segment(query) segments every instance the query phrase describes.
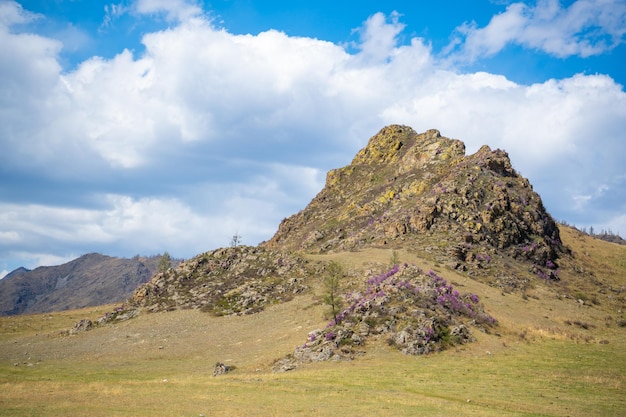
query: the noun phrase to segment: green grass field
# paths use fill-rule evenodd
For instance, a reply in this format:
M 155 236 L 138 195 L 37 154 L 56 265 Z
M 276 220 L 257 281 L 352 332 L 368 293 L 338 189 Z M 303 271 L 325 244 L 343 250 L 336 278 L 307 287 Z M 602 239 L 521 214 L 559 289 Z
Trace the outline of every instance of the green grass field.
M 584 239 L 576 241 L 573 232 L 567 232 L 568 244 L 594 261 L 589 264 L 598 272 L 591 278 L 601 284 L 591 284 L 587 275 L 575 275 L 564 268 L 562 283 L 551 285 L 537 283 L 524 294 L 510 294 L 444 269 L 438 272 L 464 291 L 479 293 L 489 313 L 498 318 L 500 325 L 492 335 L 473 330 L 479 341 L 423 357 L 406 356 L 391 349 L 382 339 L 369 344 L 365 355 L 350 362 L 328 362 L 305 365 L 291 372 L 272 373 L 272 361 L 292 352 L 295 346 L 304 342 L 309 331 L 325 326 L 324 308 L 313 295 L 301 296 L 287 303 L 275 305 L 256 315 L 219 317 L 193 310 L 138 315 L 135 319 L 70 336 L 63 332 L 80 318 L 97 318 L 113 306 L 69 312 L 0 318 L 0 416 L 422 416 L 626 416 L 626 330 L 620 288 L 625 285 L 625 248 Z M 388 261 L 389 251 L 330 255 L 349 267 L 363 261 Z M 218 360 L 237 367 L 231 374 L 213 377 L 214 365 Z M 581 291 L 596 304 L 563 295 Z
M 292 372 L 278 374 L 259 371 L 242 371 L 219 377 L 211 376 L 211 364 L 185 359 L 168 358 L 111 363 L 95 361 L 43 363 L 32 366 L 1 366 L 0 371 L 0 414 L 8 416 L 213 416 L 262 416 L 309 415 L 313 416 L 356 415 L 403 416 L 427 415 L 453 416 L 623 416 L 626 409 L 624 386 L 626 354 L 621 343 L 583 344 L 562 340 L 544 340 L 500 349 L 497 353 L 461 351 L 416 358 L 404 356 L 381 347 L 362 359 L 351 362 L 315 364 Z

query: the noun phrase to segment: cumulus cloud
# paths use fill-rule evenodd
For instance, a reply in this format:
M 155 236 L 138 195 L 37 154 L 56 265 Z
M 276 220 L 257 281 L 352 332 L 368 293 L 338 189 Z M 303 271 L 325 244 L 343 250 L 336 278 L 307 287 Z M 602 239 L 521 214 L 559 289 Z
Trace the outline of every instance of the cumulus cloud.
M 281 219 L 303 208 L 322 187 L 327 169 L 346 165 L 371 136 L 388 123 L 405 123 L 420 131 L 437 127 L 444 135 L 464 140 L 471 153 L 484 144 L 509 151 L 515 167 L 531 180 L 555 217 L 580 223 L 579 219 L 623 226 L 624 190 L 623 164 L 626 99 L 623 88 L 606 75 L 578 75 L 531 85 L 517 84 L 500 75 L 483 72 L 459 73 L 434 57 L 429 45 L 417 37 L 400 46 L 397 39 L 404 27 L 398 14 L 374 14 L 359 30 L 361 42 L 351 54 L 344 47 L 316 39 L 291 37 L 274 29 L 254 35 L 235 35 L 213 25 L 192 3 L 149 1 L 134 3 L 144 14 L 163 11 L 178 23 L 167 29 L 144 35 L 145 50 L 140 56 L 126 50 L 109 59 L 95 57 L 64 73 L 58 63 L 60 43 L 37 35 L 11 33 L 12 24 L 29 17 L 16 3 L 0 3 L 0 81 L 0 175 L 13 178 L 4 185 L 7 195 L 20 195 L 19 201 L 0 200 L 0 260 L 19 257 L 35 262 L 51 247 L 59 248 L 51 256 L 77 255 L 94 250 L 115 255 L 153 254 L 167 250 L 175 256 L 187 257 L 228 243 L 235 231 L 250 245 L 271 237 Z M 35 200 L 19 192 L 29 181 L 57 183 L 55 193 Z M 512 6 L 504 13 L 510 18 L 528 14 Z
M 43 251 L 51 247 L 62 246 L 71 253 L 80 255 L 87 247 L 99 247 L 105 249 L 107 254 L 131 256 L 138 253 L 145 254 L 161 253 L 166 250 L 176 254 L 189 254 L 189 248 L 198 253 L 208 249 L 227 245 L 229 235 L 239 227 L 256 235 L 260 227 L 263 234 L 268 232 L 263 229 L 262 218 L 257 224 L 252 221 L 255 213 L 250 211 L 251 205 L 245 206 L 235 213 L 228 210 L 242 198 L 230 195 L 211 213 L 198 213 L 179 199 L 169 198 L 147 198 L 135 199 L 122 195 L 104 195 L 99 197 L 103 201 L 97 209 L 74 207 L 60 207 L 37 205 L 18 205 L 2 204 L 3 215 L 0 224 L 11 235 L 11 239 L 2 239 L 0 251 L 13 256 L 24 252 Z M 30 258 L 41 262 L 41 255 Z M 248 199 L 248 203 L 255 203 L 254 199 Z
M 482 57 L 492 56 L 511 44 L 542 51 L 560 58 L 575 56 L 586 57 L 605 53 L 626 41 L 626 3 L 620 0 L 579 0 L 566 7 L 561 6 L 559 0 L 538 0 L 534 7 L 521 3 L 513 3 L 503 12 L 493 17 L 487 26 L 481 28 L 474 22 L 466 23 L 457 28 L 457 36 L 449 46 L 453 59 L 472 62 Z
M 394 10 L 388 18 L 382 13 L 377 13 L 368 18 L 363 25 L 355 30 L 360 36 L 360 43 L 354 46 L 361 51 L 361 57 L 365 62 L 372 63 L 379 63 L 384 62 L 389 58 L 391 53 L 395 50 L 397 43 L 397 37 L 406 26 L 399 21 L 401 15 Z
M 60 259 L 71 259 L 95 249 L 110 255 L 126 256 L 161 253 L 166 250 L 174 255 L 188 257 L 207 250 L 227 245 L 234 232 L 243 236 L 243 244 L 254 244 L 269 237 L 277 228 L 279 220 L 276 214 L 286 215 L 285 208 L 291 212 L 301 209 L 302 200 L 319 191 L 323 184 L 323 173 L 311 168 L 273 164 L 265 172 L 256 174 L 242 182 L 191 181 L 177 185 L 179 193 L 175 198 L 164 195 L 136 197 L 120 194 L 103 194 L 95 192 L 91 196 L 92 204 L 79 206 L 66 204 L 60 201 L 55 204 L 24 204 L 0 202 L 0 253 L 5 257 L 22 257 L 27 268 L 41 265 L 49 248 L 61 247 L 69 254 L 64 256 L 52 255 Z

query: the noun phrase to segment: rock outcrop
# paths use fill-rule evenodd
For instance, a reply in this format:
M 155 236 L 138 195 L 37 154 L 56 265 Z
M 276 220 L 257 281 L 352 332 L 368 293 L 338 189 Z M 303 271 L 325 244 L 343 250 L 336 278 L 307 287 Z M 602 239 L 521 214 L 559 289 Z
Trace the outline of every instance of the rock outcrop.
M 267 305 L 291 299 L 295 295 L 303 292 L 308 288 L 304 279 L 310 275 L 307 262 L 297 255 L 258 247 L 240 246 L 228 248 L 222 248 L 199 255 L 182 263 L 177 267 L 157 274 L 147 283 L 139 287 L 125 305 L 125 309 L 144 308 L 148 311 L 164 311 L 176 309 L 200 309 L 217 315 L 250 314 L 260 311 Z
M 506 152 L 483 146 L 474 155 L 465 156 L 465 145 L 459 140 L 442 137 L 439 131 L 432 130 L 419 134 L 409 127 L 395 125 L 382 128 L 355 157 L 350 165 L 329 172 L 323 189 L 304 210 L 284 220 L 273 238 L 263 245 L 268 248 L 277 248 L 314 253 L 353 250 L 373 246 L 399 247 L 432 254 L 436 259 L 456 268 L 477 273 L 502 256 L 526 261 L 527 268 L 542 277 L 557 279 L 557 258 L 564 250 L 556 223 L 546 211 L 540 198 L 528 181 L 514 170 Z
M 235 369 L 235 366 L 229 365 L 227 365 L 221 362 L 217 362 L 214 369 L 213 376 L 217 376 L 224 375 L 228 373 L 229 373 Z

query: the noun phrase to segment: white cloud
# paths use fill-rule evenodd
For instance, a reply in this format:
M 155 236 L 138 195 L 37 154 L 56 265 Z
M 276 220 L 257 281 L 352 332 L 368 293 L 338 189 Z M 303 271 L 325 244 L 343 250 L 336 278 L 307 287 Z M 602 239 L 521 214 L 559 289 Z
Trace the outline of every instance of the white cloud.
M 193 0 L 131 0 L 118 3 L 112 3 L 104 5 L 104 17 L 99 29 L 102 32 L 114 28 L 116 20 L 120 19 L 125 15 L 131 15 L 137 18 L 146 17 L 156 19 L 164 18 L 167 23 L 175 24 L 197 20 L 205 20 L 208 16 L 204 12 L 200 4 Z
M 0 153 L 0 162 L 4 163 L 16 158 L 25 158 L 24 161 L 39 159 L 41 154 L 32 152 L 34 143 L 54 117 L 51 113 L 51 100 L 55 100 L 56 94 L 55 89 L 57 85 L 61 68 L 56 58 L 62 47 L 61 42 L 29 33 L 14 33 L 10 30 L 13 25 L 33 20 L 33 15 L 23 10 L 16 2 L 0 3 L 0 136 L 3 148 L 7 151 Z M 59 138 L 49 138 L 50 142 Z
M 383 13 L 377 13 L 368 18 L 361 28 L 354 30 L 360 34 L 360 43 L 356 46 L 361 52 L 360 56 L 363 61 L 370 64 L 382 63 L 386 62 L 395 49 L 397 44 L 397 36 L 404 30 L 405 25 L 399 22 L 400 14 L 394 11 L 389 17 L 390 22 Z
M 511 43 L 531 49 L 538 50 L 562 58 L 574 55 L 584 57 L 601 54 L 610 50 L 626 41 L 626 4 L 621 0 L 579 0 L 567 7 L 562 7 L 558 0 L 539 0 L 534 7 L 521 3 L 514 3 L 508 6 L 506 11 L 493 17 L 487 26 L 480 28 L 474 22 L 465 24 L 457 28 L 458 37 L 449 45 L 449 50 L 457 51 L 452 55 L 454 59 L 472 62 L 482 57 L 489 57 L 499 52 Z
M 20 4 L 14 1 L 4 1 L 0 3 L 0 29 L 5 29 L 13 25 L 31 22 L 41 17 L 42 16 L 25 10 Z
M 0 227 L 13 237 L 10 242 L 3 239 L 0 248 L 2 252 L 15 253 L 28 249 L 43 251 L 48 247 L 63 246 L 73 254 L 97 247 L 106 248 L 112 253 L 130 255 L 135 253 L 152 254 L 168 250 L 174 254 L 184 253 L 188 257 L 190 248 L 197 253 L 212 247 L 223 246 L 217 238 L 221 237 L 225 241 L 224 234 L 227 230 L 220 230 L 228 215 L 214 213 L 213 216 L 200 216 L 179 200 L 151 198 L 135 199 L 120 195 L 101 196 L 102 204 L 99 209 L 57 207 L 30 205 L 0 204 L 3 214 L 0 220 Z
M 210 21 L 191 12 L 192 17 L 166 30 L 144 35 L 145 53 L 137 57 L 127 50 L 110 59 L 91 58 L 70 72 L 62 73 L 57 61 L 60 43 L 30 34 L 13 34 L 7 29 L 16 17 L 0 19 L 0 164 L 17 179 L 34 177 L 68 185 L 52 206 L 41 201 L 16 203 L 0 200 L 0 232 L 19 241 L 0 245 L 0 259 L 18 252 L 44 253 L 45 247 L 57 246 L 72 254 L 96 250 L 117 255 L 152 254 L 167 250 L 175 256 L 186 256 L 227 244 L 236 230 L 249 245 L 270 237 L 281 219 L 303 208 L 323 185 L 326 170 L 347 164 L 368 139 L 387 123 L 405 123 L 420 131 L 437 127 L 444 135 L 464 140 L 471 153 L 483 144 L 508 150 L 515 168 L 529 178 L 555 216 L 565 220 L 576 212 L 576 196 L 588 196 L 586 216 L 599 224 L 619 219 L 624 207 L 614 203 L 600 207 L 609 195 L 624 195 L 624 182 L 610 180 L 624 174 L 626 99 L 623 88 L 606 75 L 577 75 L 527 86 L 487 72 L 459 74 L 438 61 L 425 41 L 415 38 L 401 47 L 396 42 L 403 27 L 397 14 L 371 16 L 360 30 L 362 42 L 355 55 L 332 43 L 270 31 L 254 35 L 234 35 L 213 26 Z M 90 206 L 86 208 L 75 202 L 85 189 Z M 165 3 L 145 3 L 143 11 L 160 10 Z M 602 194 L 593 193 L 602 185 L 608 187 Z M 174 8 L 192 4 L 172 3 Z
M 276 229 L 281 218 L 281 206 L 288 206 L 290 211 L 298 210 L 303 197 L 310 200 L 323 186 L 323 174 L 316 169 L 270 163 L 264 175 L 258 175 L 241 183 L 234 182 L 223 184 L 212 182 L 180 185 L 183 189 L 181 198 L 165 197 L 148 197 L 138 198 L 117 194 L 94 195 L 92 207 L 70 207 L 33 204 L 0 203 L 0 253 L 3 257 L 23 253 L 28 247 L 39 254 L 32 259 L 43 260 L 40 252 L 49 247 L 67 247 L 67 253 L 59 255 L 64 259 L 100 248 L 107 248 L 105 253 L 113 255 L 154 254 L 166 250 L 176 256 L 188 257 L 213 248 L 227 245 L 231 236 L 238 230 L 246 244 L 256 244 L 270 236 Z
M 6 232 L 4 231 L 0 231 L 0 239 L 4 240 L 5 241 L 15 241 L 19 239 L 19 234 L 15 231 L 10 231 Z
M 201 7 L 193 1 L 185 0 L 136 0 L 135 9 L 138 13 L 145 14 L 157 14 L 164 13 L 168 21 L 177 22 L 183 22 L 193 18 L 199 17 L 203 15 L 203 11 Z

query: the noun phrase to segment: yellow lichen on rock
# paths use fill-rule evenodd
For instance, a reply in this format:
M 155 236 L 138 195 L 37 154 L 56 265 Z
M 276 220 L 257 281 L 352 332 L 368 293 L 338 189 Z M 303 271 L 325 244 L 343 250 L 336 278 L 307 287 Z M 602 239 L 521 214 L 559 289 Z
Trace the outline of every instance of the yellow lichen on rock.
M 372 214 L 375 210 L 371 203 L 366 203 L 358 208 L 358 215 L 360 216 Z
M 336 190 L 341 194 L 343 194 L 341 190 L 342 188 L 341 183 L 346 181 L 347 178 L 351 176 L 354 171 L 354 167 L 348 166 L 343 168 L 333 169 L 328 172 L 326 178 L 326 187 L 332 188 Z
M 360 211 L 360 206 L 354 202 L 350 202 L 345 208 L 342 212 L 339 217 L 341 219 L 347 219 L 353 217 L 359 213 Z
M 379 197 L 378 200 L 380 203 L 385 204 L 390 201 L 394 198 L 396 194 L 393 190 L 389 190 Z
M 419 195 L 423 193 L 428 187 L 428 186 L 425 182 L 421 181 L 418 180 L 411 183 L 404 193 L 406 197 Z
M 351 163 L 354 165 L 360 164 L 387 163 L 396 162 L 398 159 L 398 154 L 404 143 L 399 139 L 399 135 L 403 134 L 407 130 L 413 131 L 410 127 L 394 125 L 383 129 L 376 135 L 370 139 L 367 146 L 359 151 Z
M 337 184 L 340 178 L 339 169 L 332 169 L 327 173 L 326 180 L 326 185 L 327 187 L 331 187 Z

